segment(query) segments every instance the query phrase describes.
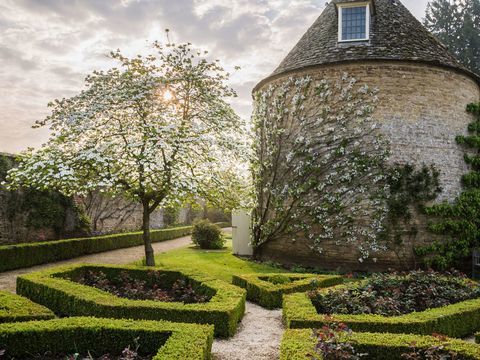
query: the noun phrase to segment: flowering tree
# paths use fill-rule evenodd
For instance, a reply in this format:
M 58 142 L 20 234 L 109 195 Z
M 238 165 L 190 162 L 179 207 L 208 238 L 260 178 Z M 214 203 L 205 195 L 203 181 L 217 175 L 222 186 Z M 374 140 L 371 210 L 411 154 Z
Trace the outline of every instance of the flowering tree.
M 225 168 L 232 169 L 232 159 L 238 159 L 245 155 L 244 134 L 245 123 L 236 115 L 225 100 L 237 94 L 226 84 L 229 74 L 215 61 L 207 61 L 207 52 L 194 52 L 189 44 L 174 45 L 169 42 L 165 45 L 155 42 L 152 55 L 128 58 L 119 51 L 110 54 L 120 65 L 107 71 L 95 71 L 86 78 L 86 89 L 75 96 L 50 103 L 53 112 L 45 120 L 37 122 L 37 126 L 49 126 L 51 133 L 49 141 L 39 150 L 30 150 L 22 156 L 19 166 L 9 173 L 8 179 L 10 188 L 26 186 L 42 189 L 53 188 L 69 195 L 95 190 L 116 194 L 120 193 L 140 203 L 143 208 L 143 234 L 147 266 L 155 264 L 149 229 L 150 214 L 159 206 L 168 206 L 192 196 L 213 196 L 211 189 L 213 183 L 220 193 L 227 184 L 221 181 Z

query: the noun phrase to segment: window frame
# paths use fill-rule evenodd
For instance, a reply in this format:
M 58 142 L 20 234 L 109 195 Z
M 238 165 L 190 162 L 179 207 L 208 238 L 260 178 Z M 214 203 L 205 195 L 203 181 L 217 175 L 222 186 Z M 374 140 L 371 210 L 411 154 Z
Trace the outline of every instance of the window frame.
M 354 3 L 349 3 L 337 4 L 338 12 L 338 42 L 344 43 L 347 42 L 353 42 L 370 41 L 370 22 L 371 18 L 370 9 L 370 2 L 352 2 Z M 342 39 L 343 35 L 343 26 L 342 22 L 343 18 L 343 8 L 355 8 L 357 7 L 366 7 L 366 25 L 365 38 L 361 39 L 348 39 L 344 40 Z

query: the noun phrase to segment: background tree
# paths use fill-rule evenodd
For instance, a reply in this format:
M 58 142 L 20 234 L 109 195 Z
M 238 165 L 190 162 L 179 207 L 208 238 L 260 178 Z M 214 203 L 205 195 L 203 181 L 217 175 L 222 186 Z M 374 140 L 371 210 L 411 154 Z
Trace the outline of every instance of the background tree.
M 150 236 L 150 215 L 158 206 L 168 206 L 182 202 L 189 196 L 213 194 L 203 189 L 214 182 L 219 195 L 223 186 L 229 186 L 215 176 L 234 160 L 239 161 L 245 153 L 244 129 L 245 124 L 234 112 L 226 100 L 237 95 L 226 83 L 230 75 L 215 61 L 207 61 L 207 52 L 196 52 L 187 44 L 176 45 L 169 42 L 165 45 L 155 42 L 152 55 L 128 58 L 119 51 L 110 54 L 120 65 L 106 71 L 95 71 L 85 79 L 86 89 L 71 98 L 51 102 L 52 113 L 45 120 L 37 122 L 37 126 L 50 126 L 51 136 L 47 143 L 39 150 L 30 150 L 21 157 L 18 167 L 10 171 L 8 178 L 10 188 L 26 186 L 42 189 L 56 189 L 68 195 L 94 190 L 123 195 L 141 204 L 143 209 L 143 235 L 147 265 L 153 266 L 155 262 Z
M 462 177 L 463 191 L 452 204 L 444 203 L 426 209 L 427 214 L 433 217 L 434 221 L 430 226 L 430 230 L 442 236 L 442 240 L 436 242 L 430 246 L 419 249 L 419 254 L 425 256 L 428 265 L 443 269 L 451 266 L 458 265 L 459 260 L 471 255 L 472 249 L 480 246 L 480 103 L 468 105 L 468 111 L 476 116 L 476 120 L 468 126 L 469 136 L 460 136 L 456 138 L 458 144 L 462 145 L 466 148 L 465 161 L 472 170 Z
M 479 74 L 480 72 L 480 0 L 433 0 L 428 3 L 424 21 L 424 25 L 446 45 L 468 69 Z

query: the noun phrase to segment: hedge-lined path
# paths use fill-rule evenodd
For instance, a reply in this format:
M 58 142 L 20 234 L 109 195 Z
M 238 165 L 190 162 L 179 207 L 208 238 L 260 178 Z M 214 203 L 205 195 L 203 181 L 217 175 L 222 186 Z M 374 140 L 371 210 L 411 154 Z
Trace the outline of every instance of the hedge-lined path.
M 247 302 L 245 315 L 240 324 L 236 334 L 231 338 L 227 340 L 214 340 L 212 351 L 214 360 L 273 360 L 279 358 L 279 348 L 284 329 L 282 322 L 282 314 L 281 310 L 268 310 L 250 302 Z
M 92 263 L 115 264 L 128 264 L 137 261 L 143 257 L 144 257 L 144 247 L 143 246 L 138 246 L 114 250 L 75 258 L 52 263 L 44 264 L 32 267 L 26 268 L 0 273 L 0 290 L 5 290 L 15 292 L 16 286 L 16 278 L 20 275 L 61 265 L 79 263 Z M 189 245 L 191 242 L 191 236 L 186 236 L 180 238 L 154 243 L 153 244 L 154 251 L 158 254 L 159 253 Z M 225 231 L 230 231 L 230 229 L 222 229 Z

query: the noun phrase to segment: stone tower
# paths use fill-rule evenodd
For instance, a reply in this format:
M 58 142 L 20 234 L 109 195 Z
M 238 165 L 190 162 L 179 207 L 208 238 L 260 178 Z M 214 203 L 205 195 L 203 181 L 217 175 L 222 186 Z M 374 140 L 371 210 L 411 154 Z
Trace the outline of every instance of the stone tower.
M 265 98 L 280 90 L 288 92 L 287 82 L 298 84 L 307 79 L 316 84 L 323 82 L 333 84 L 346 77 L 354 80 L 356 86 L 366 86 L 377 89 L 375 106 L 370 119 L 380 134 L 389 144 L 388 164 L 410 164 L 417 167 L 434 166 L 439 172 L 439 182 L 442 189 L 435 201 L 452 201 L 461 191 L 460 177 L 467 171 L 463 158 L 463 151 L 455 142 L 455 136 L 464 133 L 472 119 L 465 109 L 467 104 L 478 101 L 480 97 L 480 78 L 466 69 L 398 0 L 336 0 L 331 2 L 274 72 L 255 87 L 253 96 Z M 384 270 L 388 268 L 405 268 L 417 266 L 414 246 L 430 242 L 431 235 L 426 231 L 426 218 L 414 216 L 418 233 L 403 240 L 394 248 L 389 246 L 360 260 L 358 248 L 352 242 L 326 236 L 319 251 L 315 250 L 309 232 L 297 229 L 292 231 L 278 231 L 256 249 L 257 257 L 286 263 L 332 269 L 369 270 Z M 264 194 L 269 190 L 257 188 L 258 202 L 255 218 L 269 224 L 262 229 L 275 228 L 276 211 L 265 209 L 272 200 Z M 265 132 L 276 122 L 269 120 L 257 126 L 259 167 L 265 169 L 271 160 L 267 150 L 270 146 L 265 139 Z M 288 189 L 291 181 L 288 177 L 276 176 L 276 189 Z M 283 136 L 288 136 L 294 122 L 302 120 L 292 116 L 283 126 Z M 285 149 L 277 153 L 281 164 L 288 163 L 293 155 Z M 275 103 L 264 103 L 264 114 L 274 113 Z M 370 226 L 368 216 L 354 219 L 360 226 Z M 315 101 L 306 101 L 303 105 L 310 113 L 317 106 Z M 281 200 L 287 205 L 294 201 L 286 194 Z M 307 195 L 299 203 L 309 203 L 313 195 Z M 304 96 L 292 93 L 288 101 Z M 320 220 L 314 227 L 320 229 L 323 225 Z M 364 142 L 372 141 L 370 136 L 365 136 Z

